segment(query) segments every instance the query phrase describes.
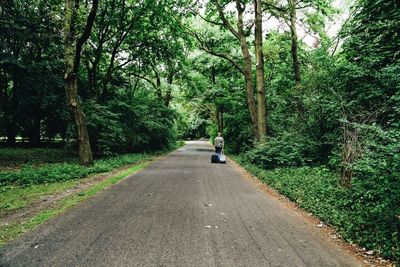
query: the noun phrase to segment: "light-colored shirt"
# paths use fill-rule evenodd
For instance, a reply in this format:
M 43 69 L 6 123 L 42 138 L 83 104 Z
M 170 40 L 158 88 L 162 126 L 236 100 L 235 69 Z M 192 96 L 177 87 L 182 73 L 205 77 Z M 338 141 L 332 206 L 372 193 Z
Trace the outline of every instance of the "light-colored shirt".
M 221 136 L 217 136 L 214 141 L 215 148 L 216 147 L 222 147 L 223 149 L 224 145 L 224 140 Z

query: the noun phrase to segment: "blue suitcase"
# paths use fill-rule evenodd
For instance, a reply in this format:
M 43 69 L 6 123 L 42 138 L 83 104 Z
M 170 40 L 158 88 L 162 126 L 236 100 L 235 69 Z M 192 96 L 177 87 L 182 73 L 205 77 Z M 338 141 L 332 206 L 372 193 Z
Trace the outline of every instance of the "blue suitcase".
M 211 154 L 211 163 L 219 163 L 219 156 L 217 154 L 213 154 L 212 156 Z

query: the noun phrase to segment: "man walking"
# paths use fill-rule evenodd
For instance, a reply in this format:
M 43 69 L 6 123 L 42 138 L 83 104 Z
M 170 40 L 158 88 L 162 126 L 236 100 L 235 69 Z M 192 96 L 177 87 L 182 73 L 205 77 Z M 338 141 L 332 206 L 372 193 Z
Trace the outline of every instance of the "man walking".
M 222 137 L 220 132 L 219 132 L 217 137 L 215 138 L 214 143 L 216 155 L 217 154 L 218 154 L 219 158 L 224 147 L 224 141 L 223 137 Z

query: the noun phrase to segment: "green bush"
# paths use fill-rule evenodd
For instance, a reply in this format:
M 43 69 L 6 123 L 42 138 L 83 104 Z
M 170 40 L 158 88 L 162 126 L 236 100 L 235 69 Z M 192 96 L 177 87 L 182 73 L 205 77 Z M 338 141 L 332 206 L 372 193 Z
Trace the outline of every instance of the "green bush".
M 95 154 L 100 154 L 107 155 L 115 153 L 122 153 L 126 152 L 125 147 L 126 139 L 123 131 L 121 126 L 120 115 L 111 111 L 107 105 L 102 105 L 92 102 L 90 102 L 85 105 L 85 113 L 87 117 L 87 125 L 92 149 Z
M 245 153 L 245 157 L 248 162 L 261 166 L 266 169 L 271 169 L 279 167 L 290 167 L 301 166 L 311 162 L 314 157 L 312 156 L 314 151 L 316 150 L 315 145 L 312 141 L 308 140 L 303 137 L 293 134 L 287 134 L 273 138 L 269 138 L 265 143 L 259 145 Z
M 353 182 L 354 198 L 358 199 L 357 205 L 363 206 L 358 211 L 354 220 L 356 225 L 363 225 L 362 230 L 350 228 L 348 231 L 360 235 L 359 239 L 368 241 L 367 245 L 375 247 L 389 255 L 391 253 L 396 254 L 397 259 L 400 259 L 400 156 L 400 131 L 396 130 L 382 130 L 379 126 L 368 126 L 367 130 L 369 135 L 365 139 L 364 153 L 362 157 L 354 166 L 354 178 Z M 383 244 L 382 240 L 389 240 L 392 239 L 394 243 L 387 242 Z M 386 228 L 389 231 L 381 231 Z
M 176 129 L 174 121 L 175 117 L 173 111 L 157 100 L 151 98 L 147 95 L 142 96 L 134 99 L 121 97 L 121 98 L 108 102 L 102 105 L 90 102 L 85 107 L 85 111 L 87 115 L 87 124 L 92 148 L 96 154 L 107 155 L 125 153 L 130 153 L 140 151 L 155 151 L 169 148 L 175 144 L 176 140 Z

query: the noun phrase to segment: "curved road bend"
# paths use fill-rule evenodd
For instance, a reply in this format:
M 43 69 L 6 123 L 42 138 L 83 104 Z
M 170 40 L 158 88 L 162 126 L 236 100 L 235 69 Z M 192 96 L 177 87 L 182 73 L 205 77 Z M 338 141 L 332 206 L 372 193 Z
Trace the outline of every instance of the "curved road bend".
M 362 266 L 359 261 L 342 251 L 328 240 L 316 228 L 299 215 L 289 209 L 274 198 L 269 196 L 243 177 L 229 164 L 210 164 L 211 146 L 206 142 L 192 142 L 163 158 L 155 161 L 147 168 L 129 177 L 112 187 L 83 202 L 60 216 L 47 222 L 0 249 L 0 266 L 186 266 L 350 266 Z

